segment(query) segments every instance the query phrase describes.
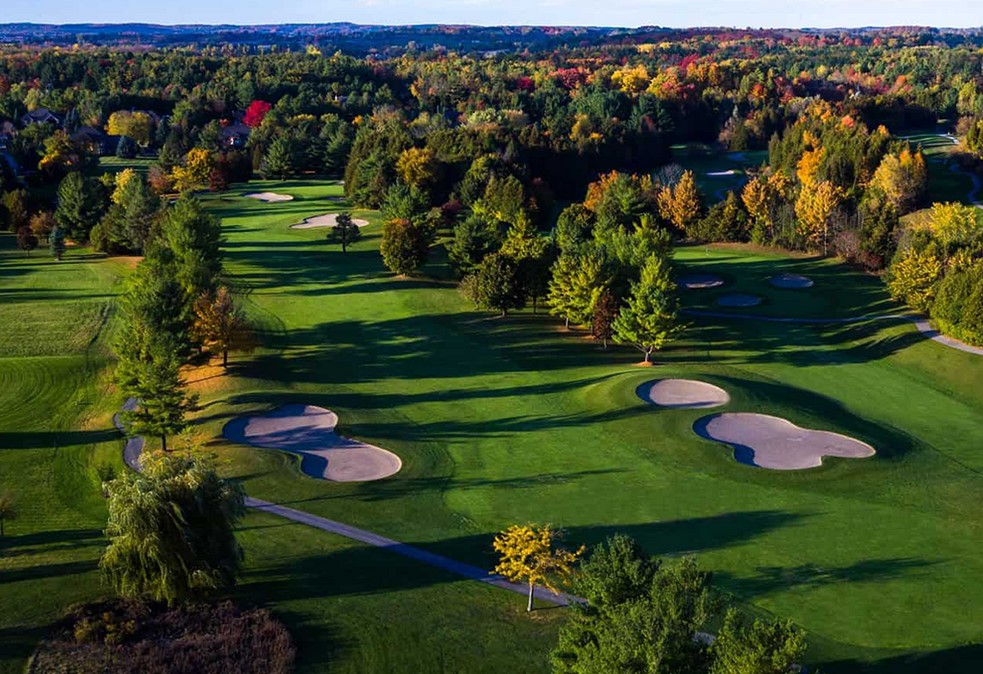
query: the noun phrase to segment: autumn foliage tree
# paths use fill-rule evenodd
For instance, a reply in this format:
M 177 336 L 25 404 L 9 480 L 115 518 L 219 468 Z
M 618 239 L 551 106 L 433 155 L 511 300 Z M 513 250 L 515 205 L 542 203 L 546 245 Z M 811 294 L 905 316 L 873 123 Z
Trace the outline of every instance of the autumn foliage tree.
M 393 219 L 384 224 L 380 249 L 384 264 L 393 272 L 400 275 L 406 275 L 415 272 L 427 259 L 429 252 L 429 240 L 423 227 L 405 219 Z
M 828 253 L 829 235 L 831 221 L 843 198 L 842 190 L 829 181 L 824 181 L 818 184 L 803 188 L 795 205 L 795 211 L 798 218 L 800 232 L 813 248 L 821 247 L 824 255 Z
M 606 349 L 613 334 L 613 325 L 619 313 L 620 306 L 617 298 L 610 289 L 605 289 L 600 295 L 595 303 L 591 328 L 591 335 L 593 339 L 602 341 L 603 347 Z
M 257 99 L 252 101 L 246 109 L 243 119 L 243 123 L 250 128 L 255 128 L 261 125 L 267 114 L 272 109 L 272 105 L 266 101 Z
M 195 318 L 192 327 L 193 338 L 209 349 L 221 352 L 223 368 L 228 366 L 228 352 L 233 351 L 251 351 L 255 346 L 255 338 L 245 317 L 234 301 L 231 291 L 225 286 L 220 286 L 215 292 L 202 294 L 194 305 Z
M 658 196 L 659 214 L 679 231 L 685 233 L 703 216 L 703 200 L 695 181 L 695 177 L 692 171 L 685 171 L 676 185 L 663 187 Z
M 500 575 L 513 582 L 523 582 L 528 584 L 528 596 L 527 611 L 532 611 L 535 585 L 541 584 L 553 592 L 558 593 L 555 582 L 569 577 L 577 560 L 584 553 L 584 546 L 573 552 L 557 545 L 562 537 L 560 532 L 548 525 L 538 528 L 527 525 L 513 525 L 494 538 L 493 547 L 502 557 L 493 572 Z

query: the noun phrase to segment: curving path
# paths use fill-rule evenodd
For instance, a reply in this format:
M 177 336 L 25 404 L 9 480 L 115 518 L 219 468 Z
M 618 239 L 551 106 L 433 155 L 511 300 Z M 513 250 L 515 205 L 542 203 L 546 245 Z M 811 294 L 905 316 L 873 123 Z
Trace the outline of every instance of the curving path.
M 681 313 L 692 316 L 710 318 L 730 319 L 777 323 L 822 325 L 823 324 L 851 324 L 879 320 L 902 320 L 912 322 L 922 335 L 944 346 L 975 355 L 983 356 L 983 348 L 970 345 L 943 334 L 932 327 L 928 319 L 922 316 L 907 314 L 887 314 L 870 316 L 839 318 L 803 318 L 760 316 L 688 309 L 682 309 Z
M 249 508 L 287 519 L 291 521 L 377 547 L 444 570 L 466 578 L 511 591 L 524 596 L 528 594 L 528 586 L 512 582 L 475 566 L 461 562 L 361 529 L 339 522 L 253 497 L 246 497 L 245 505 Z M 127 438 L 124 450 L 124 460 L 130 468 L 139 472 L 139 458 L 145 446 L 144 438 L 137 436 Z M 564 593 L 554 594 L 545 588 L 537 586 L 534 590 L 534 596 L 541 601 L 562 606 L 578 601 L 576 597 Z M 128 398 L 120 411 L 133 411 L 138 401 L 134 398 Z M 115 426 L 125 435 L 125 428 L 119 413 L 113 417 Z

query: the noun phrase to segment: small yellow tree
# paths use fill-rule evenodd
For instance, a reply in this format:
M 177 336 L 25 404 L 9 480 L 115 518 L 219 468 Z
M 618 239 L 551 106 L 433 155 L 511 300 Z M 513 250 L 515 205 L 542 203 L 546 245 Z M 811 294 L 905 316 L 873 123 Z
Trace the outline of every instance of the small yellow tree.
M 679 230 L 685 233 L 694 223 L 702 217 L 703 207 L 703 201 L 692 171 L 686 171 L 674 187 L 664 187 L 660 192 L 657 198 L 660 214 L 665 219 L 669 221 Z
M 807 239 L 810 245 L 817 247 L 821 245 L 825 256 L 828 252 L 829 228 L 830 221 L 835 211 L 839 206 L 843 197 L 842 191 L 829 181 L 824 181 L 819 184 L 803 188 L 795 205 L 795 211 L 798 218 L 800 231 Z
M 528 595 L 527 612 L 533 609 L 534 588 L 539 583 L 557 594 L 558 590 L 553 583 L 554 579 L 567 577 L 571 574 L 573 565 L 586 549 L 582 546 L 576 552 L 557 547 L 557 543 L 562 538 L 561 533 L 548 525 L 538 528 L 527 525 L 513 525 L 498 535 L 493 542 L 494 549 L 501 554 L 501 560 L 493 571 L 511 581 L 528 583 Z
M 195 319 L 192 328 L 192 333 L 204 346 L 222 353 L 223 367 L 228 367 L 228 354 L 230 350 L 249 352 L 255 348 L 255 338 L 245 318 L 234 302 L 230 290 L 225 286 L 220 286 L 214 294 L 205 293 L 194 304 Z
M 183 165 L 174 167 L 171 177 L 176 189 L 180 192 L 188 191 L 200 188 L 207 184 L 213 165 L 213 156 L 208 150 L 201 148 L 192 148 L 187 154 L 184 159 Z

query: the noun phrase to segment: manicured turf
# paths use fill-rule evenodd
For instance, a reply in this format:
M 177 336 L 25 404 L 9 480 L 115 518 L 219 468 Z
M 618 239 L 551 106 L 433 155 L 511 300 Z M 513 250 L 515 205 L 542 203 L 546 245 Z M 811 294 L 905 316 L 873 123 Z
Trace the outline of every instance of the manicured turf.
M 755 169 L 767 162 L 767 151 L 719 152 L 705 145 L 692 143 L 691 144 L 672 146 L 673 162 L 679 164 L 686 170 L 693 171 L 697 184 L 708 203 L 713 203 L 725 199 L 728 192 L 741 189 L 747 178 L 747 168 Z M 731 175 L 709 175 L 724 173 L 733 171 Z
M 205 406 L 200 421 L 227 473 L 242 479 L 249 494 L 350 523 L 472 563 L 491 566 L 491 535 L 512 522 L 550 522 L 566 529 L 572 542 L 593 543 L 618 530 L 634 535 L 654 554 L 696 554 L 721 585 L 757 611 L 790 617 L 810 631 L 811 657 L 826 672 L 976 672 L 983 635 L 980 544 L 983 414 L 982 359 L 924 341 L 911 325 L 878 322 L 849 326 L 807 326 L 696 319 L 683 342 L 661 355 L 657 369 L 635 369 L 636 354 L 624 348 L 605 350 L 559 328 L 556 320 L 523 312 L 504 320 L 473 312 L 451 283 L 424 277 L 401 280 L 384 272 L 378 254 L 379 220 L 370 212 L 364 238 L 344 255 L 318 231 L 288 228 L 305 216 L 341 210 L 335 184 L 268 182 L 206 200 L 225 221 L 227 265 L 264 335 L 265 348 L 249 356 L 234 355 L 229 377 L 197 381 Z M 239 595 L 283 615 L 299 640 L 301 671 L 376 671 L 542 671 L 562 610 L 525 617 L 521 598 L 445 576 L 429 568 L 265 516 L 251 514 L 242 535 L 250 566 Z M 25 451 L 66 474 L 112 444 L 101 436 L 58 451 L 30 438 L 36 449 L 0 452 L 0 485 L 29 491 L 49 512 L 15 523 L 12 534 L 29 537 L 46 528 L 45 541 L 5 544 L 21 556 L 0 559 L 0 579 L 30 573 L 0 589 L 16 610 L 0 615 L 0 651 L 9 672 L 59 605 L 98 593 L 90 567 L 98 552 L 101 507 L 95 485 L 23 484 L 32 464 Z M 667 376 L 703 379 L 728 389 L 732 401 L 720 410 L 772 413 L 805 427 L 838 431 L 871 443 L 880 452 L 872 459 L 830 462 L 819 470 L 776 474 L 736 463 L 727 447 L 697 438 L 690 427 L 705 411 L 660 410 L 639 400 L 634 391 L 644 380 Z M 766 304 L 740 312 L 859 315 L 892 309 L 876 279 L 847 271 L 833 263 L 732 247 L 693 247 L 676 252 L 682 267 L 719 273 L 731 282 L 720 290 L 766 296 Z M 236 415 L 292 402 L 320 405 L 338 412 L 344 433 L 399 453 L 405 466 L 394 479 L 358 485 L 330 484 L 302 476 L 297 459 L 275 451 L 230 445 L 219 438 L 222 425 Z M 48 427 L 34 403 L 13 409 L 8 385 L 0 394 L 0 432 Z M 57 371 L 37 376 L 42 407 L 68 398 L 73 385 Z M 764 280 L 784 270 L 812 277 L 817 285 L 808 291 L 777 291 Z M 235 194 L 264 190 L 293 194 L 295 201 L 268 205 Z M 715 291 L 691 291 L 687 306 L 705 306 Z M 81 371 L 77 381 L 100 381 Z

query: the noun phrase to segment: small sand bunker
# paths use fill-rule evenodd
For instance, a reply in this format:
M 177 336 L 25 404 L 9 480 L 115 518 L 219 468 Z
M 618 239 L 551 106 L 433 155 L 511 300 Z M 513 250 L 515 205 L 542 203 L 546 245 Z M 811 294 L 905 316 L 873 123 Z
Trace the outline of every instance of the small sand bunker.
M 334 432 L 338 419 L 334 413 L 321 407 L 298 404 L 289 404 L 262 415 L 235 418 L 223 428 L 223 436 L 234 442 L 295 453 L 302 456 L 301 470 L 312 477 L 339 482 L 356 482 L 382 479 L 398 472 L 401 467 L 401 458 L 387 450 L 355 440 L 342 437 Z
M 735 293 L 721 296 L 717 300 L 717 305 L 724 307 L 751 307 L 760 305 L 762 301 L 761 297 L 755 295 Z
M 730 169 L 732 170 L 719 171 L 707 172 L 705 175 L 708 177 L 724 177 L 733 176 L 737 174 L 736 170 Z
M 639 386 L 636 392 L 639 397 L 660 407 L 679 409 L 700 409 L 716 407 L 727 404 L 730 399 L 728 394 L 724 389 L 708 383 L 695 380 L 677 379 L 663 379 L 647 382 Z
M 783 273 L 769 278 L 769 283 L 774 287 L 786 289 L 802 289 L 812 287 L 814 284 L 813 280 L 805 276 L 788 273 Z
M 337 223 L 337 214 L 333 213 L 307 218 L 300 223 L 291 225 L 291 228 L 298 229 L 324 228 L 335 227 Z M 368 221 L 361 219 L 353 218 L 352 222 L 359 227 L 363 227 L 369 225 Z
M 678 279 L 678 284 L 682 287 L 688 289 L 705 289 L 719 287 L 724 284 L 724 280 L 718 276 L 711 274 L 699 273 L 697 274 L 691 274 L 683 276 Z
M 774 416 L 749 413 L 723 413 L 702 418 L 694 424 L 694 431 L 702 437 L 730 445 L 734 448 L 734 456 L 737 461 L 749 465 L 776 470 L 796 470 L 820 467 L 824 456 L 848 458 L 865 458 L 875 455 L 875 449 L 868 444 L 838 433 L 800 428 L 787 420 Z
M 273 193 L 274 192 L 261 192 L 259 193 L 251 193 L 242 195 L 245 197 L 259 200 L 268 203 L 292 201 L 294 197 L 289 195 Z

